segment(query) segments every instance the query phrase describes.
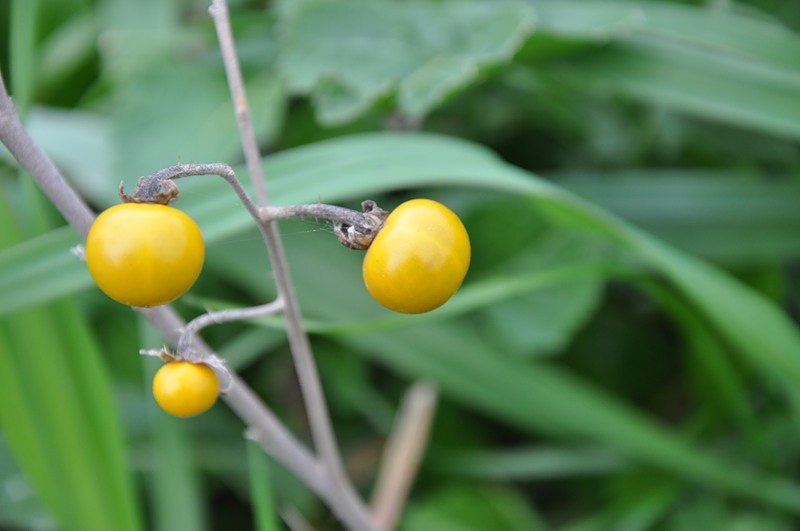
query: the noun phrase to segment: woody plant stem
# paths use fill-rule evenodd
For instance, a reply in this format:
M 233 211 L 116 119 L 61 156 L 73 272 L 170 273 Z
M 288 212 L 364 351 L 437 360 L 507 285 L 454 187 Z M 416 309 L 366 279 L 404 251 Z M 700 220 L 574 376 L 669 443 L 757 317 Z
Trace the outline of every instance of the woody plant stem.
M 268 251 L 279 298 L 284 302 L 283 310 L 288 339 L 305 404 L 313 439 L 328 483 L 332 486 L 338 506 L 347 508 L 346 514 L 339 514 L 347 526 L 354 531 L 375 529 L 375 525 L 367 508 L 347 477 L 332 427 L 327 406 L 307 335 L 303 327 L 301 313 L 287 264 L 284 250 L 276 222 L 272 220 L 263 221 L 254 215 Z M 268 195 L 261 165 L 261 158 L 247 102 L 243 79 L 236 52 L 226 2 L 222 0 L 214 0 L 209 10 L 215 26 L 237 118 L 246 164 L 256 191 L 259 205 L 263 207 L 268 205 Z
M 333 481 L 327 467 L 298 440 L 244 382 L 236 374 L 231 373 L 232 384 L 230 390 L 222 398 L 248 427 L 248 434 L 276 459 L 289 469 L 318 495 L 337 515 L 349 529 L 360 530 L 375 529 L 360 500 L 342 496 L 340 486 Z M 52 162 L 36 144 L 25 129 L 6 88 L 0 71 L 0 141 L 27 171 L 76 232 L 85 239 L 94 220 L 94 213 L 61 174 Z M 177 345 L 187 324 L 170 306 L 166 305 L 148 309 L 140 308 L 134 309 L 144 316 L 163 336 L 168 342 Z M 212 356 L 210 348 L 198 336 L 192 347 L 203 356 Z

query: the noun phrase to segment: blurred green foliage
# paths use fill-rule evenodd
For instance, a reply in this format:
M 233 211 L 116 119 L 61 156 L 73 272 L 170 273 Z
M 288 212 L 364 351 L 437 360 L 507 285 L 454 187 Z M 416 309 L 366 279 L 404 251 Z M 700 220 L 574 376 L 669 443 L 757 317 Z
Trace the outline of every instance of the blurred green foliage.
M 358 487 L 368 495 L 398 403 L 413 379 L 433 380 L 442 389 L 433 436 L 400 528 L 414 531 L 524 529 L 604 530 L 793 529 L 800 511 L 800 338 L 795 323 L 800 295 L 800 4 L 793 0 L 697 1 L 280 0 L 272 3 L 231 1 L 234 29 L 273 201 L 277 204 L 322 201 L 354 206 L 368 197 L 389 208 L 414 195 L 439 199 L 459 213 L 470 231 L 474 256 L 465 286 L 445 307 L 424 316 L 396 316 L 377 307 L 360 283 L 360 254 L 342 248 L 323 223 L 287 222 L 281 228 L 340 442 Z M 338 526 L 313 494 L 278 465 L 257 455 L 242 436 L 243 425 L 223 404 L 195 420 L 170 419 L 155 408 L 148 384 L 159 361 L 138 359 L 137 350 L 163 341 L 146 324 L 99 293 L 70 248 L 80 242 L 4 149 L 0 153 L 0 529 L 269 529 L 284 507 L 302 513 L 319 530 Z M 116 202 L 116 186 L 180 161 L 242 163 L 236 126 L 207 2 L 198 0 L 13 0 L 0 4 L 0 68 L 32 135 L 97 210 Z M 210 177 L 181 182 L 181 206 L 198 220 L 208 243 L 208 260 L 198 285 L 175 306 L 188 318 L 213 307 L 259 304 L 275 294 L 261 241 L 232 193 Z M 279 318 L 210 328 L 205 337 L 301 437 L 309 433 Z

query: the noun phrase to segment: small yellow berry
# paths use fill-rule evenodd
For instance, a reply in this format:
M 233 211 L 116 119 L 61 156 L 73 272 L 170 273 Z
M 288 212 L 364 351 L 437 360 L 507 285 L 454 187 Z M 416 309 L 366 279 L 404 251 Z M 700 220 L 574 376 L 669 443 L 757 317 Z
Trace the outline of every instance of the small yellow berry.
M 219 392 L 219 381 L 214 371 L 208 366 L 204 364 L 182 361 L 168 362 L 158 370 L 153 381 L 153 394 L 158 404 L 165 412 L 178 417 L 189 417 L 197 415 L 206 411 L 216 402 Z

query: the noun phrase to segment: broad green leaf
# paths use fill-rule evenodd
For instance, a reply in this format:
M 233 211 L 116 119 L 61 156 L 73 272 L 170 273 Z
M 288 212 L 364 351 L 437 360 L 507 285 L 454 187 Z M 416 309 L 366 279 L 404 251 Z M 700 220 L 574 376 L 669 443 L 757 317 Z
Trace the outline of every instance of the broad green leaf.
M 396 91 L 399 108 L 409 115 L 421 116 L 442 102 L 447 95 L 475 80 L 482 67 L 509 61 L 534 26 L 531 10 L 520 4 L 509 3 L 489 4 L 461 1 L 426 3 L 366 2 L 362 0 L 338 0 L 332 1 L 305 2 L 285 13 L 281 26 L 283 38 L 280 46 L 279 67 L 291 90 L 301 94 L 311 94 L 317 105 L 318 116 L 323 123 L 331 124 L 351 121 L 379 99 Z
M 42 42 L 38 60 L 35 65 L 39 91 L 49 94 L 64 90 L 65 86 L 69 86 L 70 77 L 79 74 L 79 69 L 91 60 L 96 51 L 97 41 L 99 30 L 94 10 L 88 7 L 81 12 L 73 12 L 68 20 L 62 19 L 60 26 Z

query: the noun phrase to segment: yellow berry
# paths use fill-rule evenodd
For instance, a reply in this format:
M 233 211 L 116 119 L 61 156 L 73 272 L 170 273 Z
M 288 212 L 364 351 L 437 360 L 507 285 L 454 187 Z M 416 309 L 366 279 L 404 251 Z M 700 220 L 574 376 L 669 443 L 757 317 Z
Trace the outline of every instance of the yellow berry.
M 165 412 L 178 417 L 189 417 L 197 415 L 206 411 L 216 402 L 219 392 L 219 381 L 214 371 L 208 366 L 204 364 L 181 361 L 175 361 L 163 365 L 156 374 L 153 381 L 153 394 L 158 404 Z

